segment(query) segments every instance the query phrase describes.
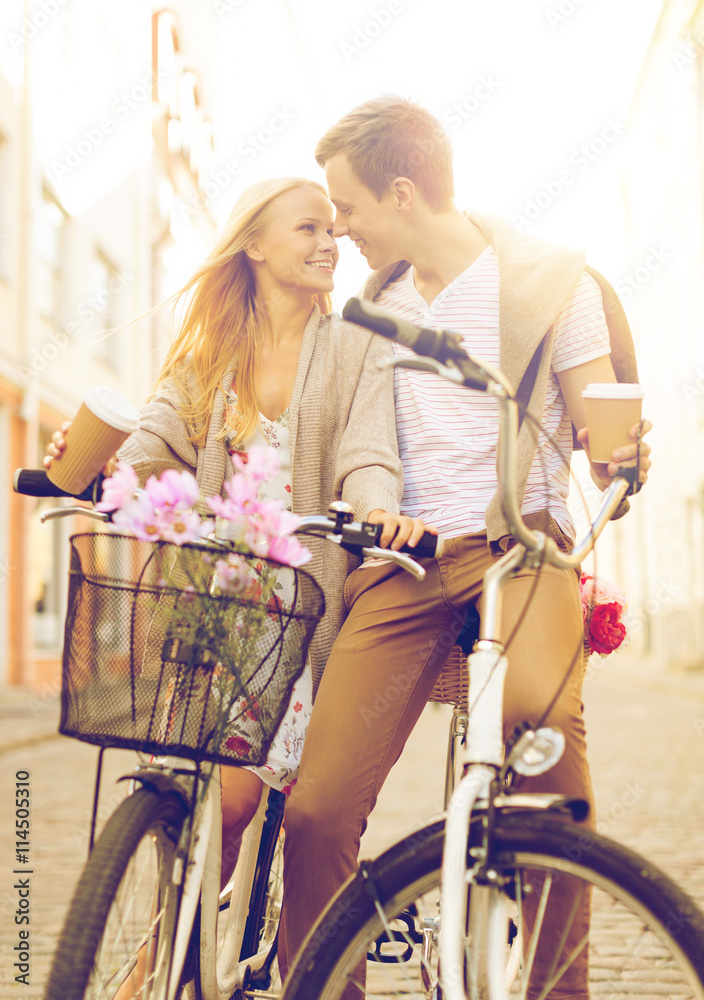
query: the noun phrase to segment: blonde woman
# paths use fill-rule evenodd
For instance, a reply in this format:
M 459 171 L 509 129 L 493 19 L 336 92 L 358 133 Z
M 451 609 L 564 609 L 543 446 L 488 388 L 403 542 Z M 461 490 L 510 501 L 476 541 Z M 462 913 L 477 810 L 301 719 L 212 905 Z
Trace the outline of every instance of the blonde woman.
M 277 449 L 282 472 L 267 488 L 297 514 L 324 513 L 333 499 L 349 501 L 357 517 L 383 524 L 381 545 L 415 543 L 423 533 L 422 521 L 398 515 L 403 482 L 396 441 L 392 375 L 377 364 L 390 350 L 382 340 L 329 314 L 329 300 L 338 253 L 333 236 L 333 209 L 322 186 L 303 178 L 261 181 L 247 189 L 236 204 L 217 247 L 175 298 L 183 307 L 183 319 L 150 399 L 141 412 L 140 429 L 127 440 L 118 457 L 133 466 L 141 481 L 168 468 L 190 470 L 196 475 L 203 495 L 219 494 L 232 470 L 230 454 L 263 442 Z M 310 647 L 311 673 L 300 680 L 265 768 L 222 768 L 223 832 L 223 885 L 232 871 L 241 835 L 255 812 L 264 782 L 289 789 L 295 781 L 307 716 L 327 655 L 343 617 L 342 586 L 352 566 L 346 553 L 320 540 L 309 541 L 314 557 L 308 567 L 324 590 L 327 610 Z M 44 465 L 61 457 L 67 425 L 53 436 Z M 139 985 L 139 969 L 118 992 L 116 1000 L 127 1000 Z

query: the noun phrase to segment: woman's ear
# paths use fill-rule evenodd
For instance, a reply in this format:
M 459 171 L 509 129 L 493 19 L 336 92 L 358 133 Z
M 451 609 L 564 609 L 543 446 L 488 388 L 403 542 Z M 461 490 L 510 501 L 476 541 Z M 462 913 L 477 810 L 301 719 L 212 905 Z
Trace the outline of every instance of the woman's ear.
M 249 258 L 254 261 L 261 262 L 265 260 L 264 255 L 260 249 L 255 244 L 251 244 L 251 245 L 245 248 L 245 252 Z

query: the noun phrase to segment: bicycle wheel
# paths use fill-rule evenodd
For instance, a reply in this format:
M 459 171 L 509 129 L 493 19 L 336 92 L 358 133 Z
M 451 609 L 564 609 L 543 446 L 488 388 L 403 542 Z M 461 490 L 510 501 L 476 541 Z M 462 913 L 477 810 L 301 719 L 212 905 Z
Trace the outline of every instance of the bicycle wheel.
M 166 988 L 179 903 L 179 890 L 171 880 L 178 841 L 188 810 L 180 795 L 140 788 L 122 803 L 108 821 L 91 854 L 74 893 L 59 941 L 46 989 L 45 1000 L 113 1000 L 120 986 L 133 973 L 147 982 L 138 993 L 139 998 L 154 1000 L 166 997 Z
M 566 994 L 552 991 L 578 950 L 566 956 L 557 935 L 540 935 L 541 919 L 525 919 L 528 902 L 534 915 L 542 899 L 553 905 L 565 886 L 588 893 L 592 900 L 591 925 L 588 944 L 590 994 L 620 1000 L 653 996 L 700 1000 L 704 997 L 704 917 L 689 898 L 658 869 L 621 845 L 546 814 L 533 812 L 500 816 L 495 832 L 497 872 L 522 934 L 518 968 L 511 971 L 510 996 L 540 998 Z M 311 932 L 287 981 L 283 1000 L 336 1000 L 351 983 L 359 984 L 358 996 L 421 998 L 442 998 L 442 977 L 437 958 L 440 871 L 444 832 L 442 820 L 400 842 L 375 861 L 361 864 L 359 873 L 339 892 Z M 473 820 L 469 846 L 471 867 L 481 832 L 481 816 Z M 528 982 L 531 948 L 538 947 L 541 967 Z M 376 959 L 366 962 L 366 985 L 359 983 L 366 956 Z M 511 947 L 507 936 L 507 965 L 511 965 Z M 569 918 L 565 918 L 564 935 L 569 931 Z

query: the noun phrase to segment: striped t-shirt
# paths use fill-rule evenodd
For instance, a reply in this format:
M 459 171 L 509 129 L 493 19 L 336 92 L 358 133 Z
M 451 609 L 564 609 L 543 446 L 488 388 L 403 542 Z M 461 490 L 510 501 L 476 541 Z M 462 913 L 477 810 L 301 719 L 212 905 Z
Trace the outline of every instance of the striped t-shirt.
M 403 463 L 405 486 L 401 507 L 402 513 L 423 519 L 447 537 L 485 531 L 485 510 L 497 489 L 496 448 L 498 433 L 498 411 L 496 402 L 484 393 L 459 387 L 428 373 L 399 368 L 395 372 L 396 416 L 400 455 Z M 412 267 L 380 292 L 376 304 L 420 326 L 448 329 L 461 334 L 464 350 L 498 368 L 499 362 L 499 268 L 495 250 L 490 246 L 428 305 L 415 288 Z M 610 353 L 610 342 L 598 284 L 585 272 L 556 321 L 552 363 L 542 424 L 557 440 L 564 455 L 572 452 L 572 427 L 555 374 Z M 541 436 L 527 481 L 522 514 L 548 509 L 563 530 L 574 538 L 574 530 L 566 504 L 570 473 L 551 444 Z M 394 343 L 394 351 L 401 356 L 413 353 Z

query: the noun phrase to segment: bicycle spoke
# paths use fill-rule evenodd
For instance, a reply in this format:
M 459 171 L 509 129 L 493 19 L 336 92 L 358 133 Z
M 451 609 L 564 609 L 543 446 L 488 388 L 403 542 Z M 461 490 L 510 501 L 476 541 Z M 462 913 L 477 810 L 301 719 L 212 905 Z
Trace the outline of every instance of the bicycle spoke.
M 543 924 L 552 882 L 552 876 L 548 875 L 545 879 L 531 937 L 530 945 L 525 959 L 523 981 L 519 1000 L 526 1000 L 528 985 L 533 969 L 539 939 Z M 527 926 L 524 917 L 523 926 Z

